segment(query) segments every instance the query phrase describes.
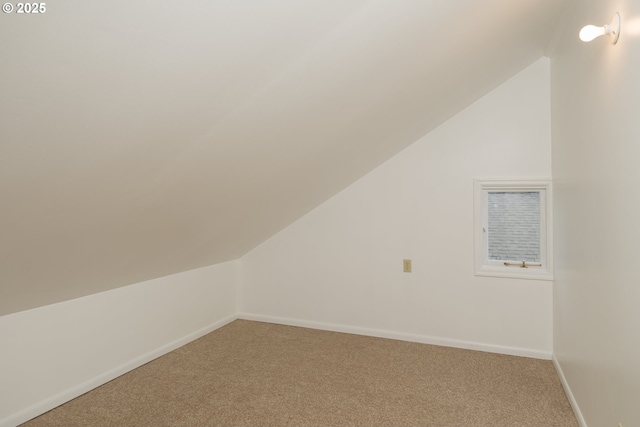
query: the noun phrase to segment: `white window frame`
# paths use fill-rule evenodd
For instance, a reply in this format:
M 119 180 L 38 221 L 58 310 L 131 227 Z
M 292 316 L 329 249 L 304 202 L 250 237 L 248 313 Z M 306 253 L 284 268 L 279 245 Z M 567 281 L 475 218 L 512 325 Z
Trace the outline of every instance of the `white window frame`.
M 550 178 L 537 178 L 533 179 L 474 179 L 474 261 L 475 275 L 480 276 L 502 277 L 541 280 L 553 280 L 553 250 L 552 233 L 553 229 L 552 202 L 552 187 Z M 488 212 L 488 192 L 507 191 L 519 192 L 534 191 L 541 193 L 540 216 L 541 233 L 540 238 L 540 262 L 543 266 L 529 266 L 525 268 L 511 265 L 506 267 L 503 261 L 488 260 L 488 240 L 487 236 Z

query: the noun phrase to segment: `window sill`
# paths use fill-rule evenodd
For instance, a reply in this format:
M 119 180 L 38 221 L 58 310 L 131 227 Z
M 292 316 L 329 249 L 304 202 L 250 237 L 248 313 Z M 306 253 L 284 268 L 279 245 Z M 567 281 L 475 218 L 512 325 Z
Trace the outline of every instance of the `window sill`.
M 475 272 L 476 277 L 477 276 L 500 277 L 505 278 L 552 281 L 553 277 L 552 273 L 545 269 L 531 267 L 527 268 L 495 266 L 487 266 L 485 265 Z M 520 271 L 525 270 L 527 271 Z

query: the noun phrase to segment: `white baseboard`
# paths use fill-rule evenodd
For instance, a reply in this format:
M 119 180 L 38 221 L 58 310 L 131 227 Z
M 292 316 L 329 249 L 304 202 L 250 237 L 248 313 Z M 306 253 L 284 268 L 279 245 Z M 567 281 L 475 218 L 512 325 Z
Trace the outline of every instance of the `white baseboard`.
M 552 359 L 552 353 L 544 351 L 522 348 L 495 345 L 445 338 L 398 332 L 358 327 L 319 322 L 254 314 L 246 313 L 239 313 L 238 318 L 240 319 L 316 329 L 391 339 L 458 348 L 525 357 L 548 360 Z
M 587 425 L 577 403 L 577 402 L 569 386 L 556 355 L 554 353 L 552 360 L 556 370 L 571 406 L 578 422 L 580 427 L 587 427 Z
M 232 315 L 218 321 L 147 353 L 102 374 L 96 377 L 32 405 L 18 412 L 0 420 L 0 427 L 15 427 L 77 397 L 151 361 L 172 351 L 211 332 L 237 319 L 237 316 Z
M 94 378 L 41 401 L 5 418 L 0 421 L 0 427 L 15 427 L 118 377 L 134 369 L 205 335 L 237 319 L 242 319 L 270 323 L 347 333 L 450 347 L 548 360 L 552 359 L 552 353 L 543 351 L 495 345 L 437 337 L 374 329 L 311 321 L 245 313 L 240 313 L 225 318 L 176 340 L 106 372 Z M 555 365 L 581 427 L 587 427 L 580 413 L 563 376 L 557 360 L 553 358 Z

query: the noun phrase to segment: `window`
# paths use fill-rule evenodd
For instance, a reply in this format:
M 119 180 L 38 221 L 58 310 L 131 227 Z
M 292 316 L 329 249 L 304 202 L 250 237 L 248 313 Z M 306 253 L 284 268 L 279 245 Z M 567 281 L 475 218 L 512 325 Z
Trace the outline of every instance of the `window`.
M 475 180 L 475 230 L 474 234 L 475 254 L 475 275 L 552 280 L 551 210 L 551 186 L 549 180 L 519 181 Z

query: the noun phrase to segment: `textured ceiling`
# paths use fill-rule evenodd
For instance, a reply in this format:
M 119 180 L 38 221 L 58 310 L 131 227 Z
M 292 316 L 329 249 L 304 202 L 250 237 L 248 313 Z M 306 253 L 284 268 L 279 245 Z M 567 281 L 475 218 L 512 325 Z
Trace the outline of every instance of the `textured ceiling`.
M 546 53 L 565 2 L 556 0 L 229 0 L 180 2 L 163 0 L 140 2 L 62 0 L 48 4 L 44 15 L 1 14 L 0 28 L 0 315 L 241 257 L 245 253 Z

